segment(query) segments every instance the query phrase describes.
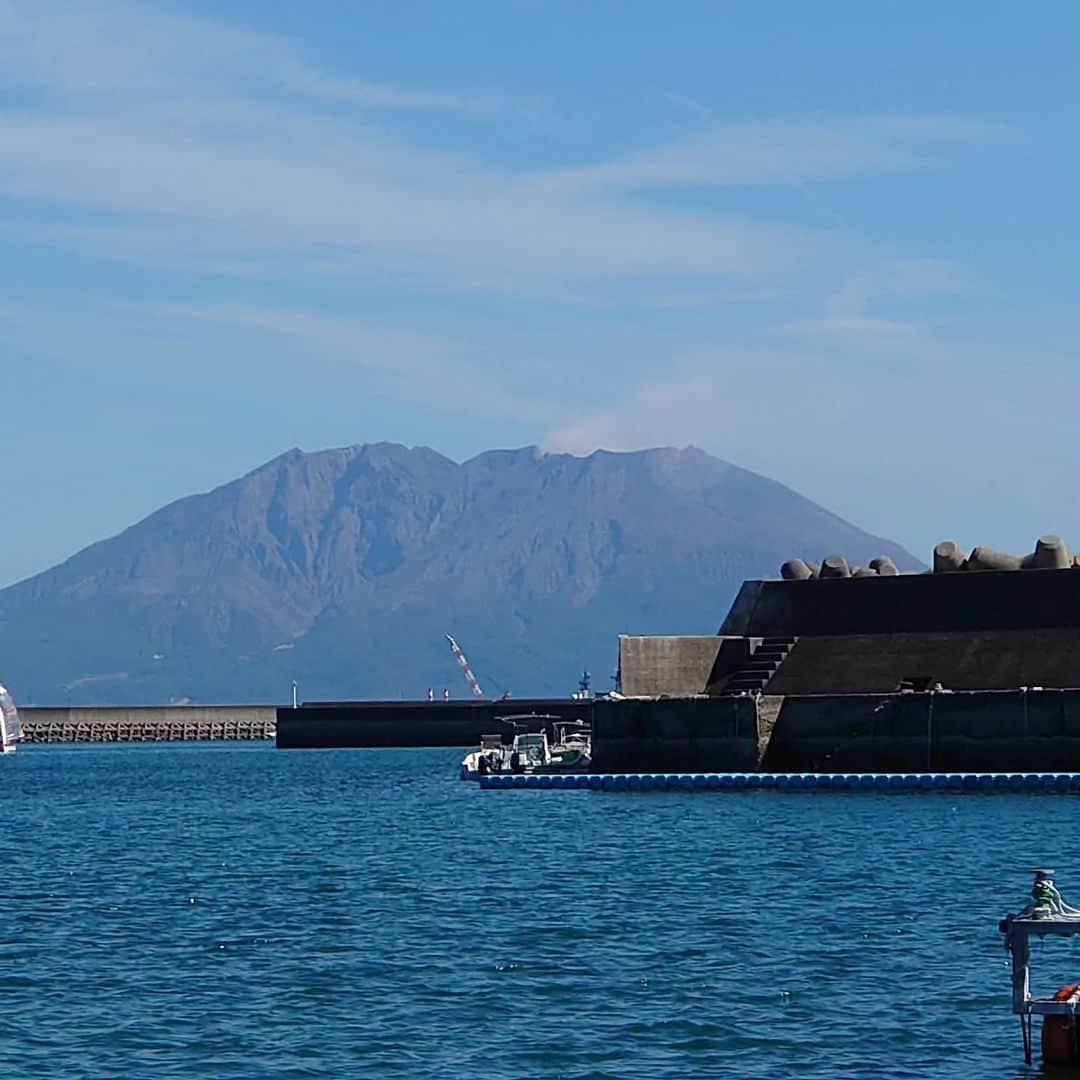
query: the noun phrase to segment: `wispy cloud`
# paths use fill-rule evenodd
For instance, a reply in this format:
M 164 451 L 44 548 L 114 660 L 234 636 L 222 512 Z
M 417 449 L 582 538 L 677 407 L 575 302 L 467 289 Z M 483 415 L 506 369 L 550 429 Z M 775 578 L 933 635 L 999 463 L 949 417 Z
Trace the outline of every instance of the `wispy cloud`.
M 883 316 L 868 309 L 873 302 L 896 297 L 943 297 L 969 294 L 976 285 L 957 268 L 939 260 L 896 259 L 883 262 L 848 278 L 826 296 L 821 316 L 763 328 L 746 344 L 713 343 L 685 348 L 654 377 L 630 386 L 615 400 L 548 431 L 543 448 L 581 454 L 600 448 L 626 450 L 657 444 L 694 442 L 710 448 L 768 443 L 782 449 L 794 444 L 814 445 L 813 430 L 827 431 L 839 437 L 842 456 L 853 439 L 870 445 L 890 438 L 901 444 L 912 419 L 907 409 L 891 406 L 917 398 L 919 385 L 933 385 L 933 393 L 920 405 L 917 424 L 930 425 L 934 416 L 954 408 L 958 397 L 966 398 L 969 406 L 986 395 L 986 388 L 966 389 L 966 370 L 976 364 L 987 365 L 987 351 L 968 339 L 943 336 L 928 320 Z M 771 468 L 782 471 L 782 464 L 766 455 Z M 832 451 L 818 440 L 823 456 Z
M 636 188 L 805 181 L 923 165 L 943 146 L 999 139 L 1002 132 L 959 118 L 894 118 L 703 128 L 699 136 L 606 162 L 512 169 L 481 156 L 431 149 L 393 127 L 393 114 L 431 110 L 459 114 L 455 123 L 505 104 L 489 94 L 385 85 L 318 68 L 295 43 L 233 24 L 115 0 L 88 5 L 0 0 L 0 84 L 17 91 L 0 111 L 0 194 L 22 206 L 62 208 L 54 221 L 37 220 L 32 235 L 100 256 L 210 271 L 241 267 L 271 272 L 318 265 L 322 273 L 357 282 L 376 276 L 421 288 L 520 295 L 578 302 L 620 296 L 640 302 L 681 293 L 783 289 L 794 275 L 835 259 L 836 244 L 818 231 L 727 212 L 679 209 L 637 199 Z M 7 227 L 29 232 L 16 211 Z
M 966 272 L 944 260 L 930 259 L 894 258 L 847 276 L 826 298 L 822 316 L 788 323 L 777 328 L 777 333 L 790 338 L 828 338 L 841 345 L 863 348 L 888 340 L 926 338 L 927 332 L 923 326 L 897 318 L 888 318 L 872 310 L 873 305 L 898 301 L 971 296 L 978 291 L 978 286 Z
M 1037 352 L 932 329 L 923 322 L 855 317 L 833 319 L 815 332 L 742 347 L 720 343 L 683 350 L 656 377 L 629 385 L 610 403 L 588 408 L 551 429 L 542 444 L 546 450 L 586 454 L 599 447 L 627 450 L 656 445 L 696 445 L 783 482 L 873 530 L 894 535 L 902 527 L 926 547 L 954 531 L 958 522 L 982 522 L 983 533 L 970 536 L 968 544 L 1051 529 L 1067 532 L 1078 520 L 1063 494 L 1071 489 L 1071 403 L 1080 389 L 1080 356 L 1067 353 Z M 1059 516 L 1047 520 L 1048 506 Z
M 0 0 L 0 86 L 38 91 L 55 98 L 167 96 L 205 90 L 230 90 L 243 94 L 279 94 L 352 105 L 367 109 L 484 112 L 500 106 L 497 97 L 374 83 L 317 68 L 294 42 L 245 27 L 130 0 L 101 0 L 91 5 L 61 0 Z
M 677 108 L 688 111 L 699 120 L 711 121 L 713 117 L 713 111 L 706 105 L 695 98 L 674 92 L 665 91 L 661 93 L 661 97 Z
M 127 216 L 75 226 L 79 242 L 91 241 L 105 254 L 169 261 L 191 257 L 323 252 L 336 259 L 344 272 L 402 274 L 445 287 L 544 294 L 555 282 L 703 275 L 718 277 L 775 276 L 777 268 L 805 265 L 818 243 L 809 231 L 652 210 L 589 196 L 536 191 L 528 180 L 477 167 L 459 157 L 394 143 L 373 131 L 346 130 L 331 121 L 283 111 L 238 110 L 208 102 L 205 112 L 188 106 L 182 116 L 170 105 L 96 115 L 51 114 L 28 110 L 0 113 L 0 191 L 12 196 Z
M 527 424 L 550 424 L 553 412 L 539 396 L 523 394 L 509 372 L 503 373 L 489 363 L 482 348 L 448 338 L 406 330 L 392 329 L 355 318 L 316 312 L 233 304 L 171 304 L 140 306 L 131 310 L 174 321 L 215 324 L 245 333 L 255 342 L 274 342 L 280 363 L 339 364 L 364 373 L 367 390 L 400 402 L 451 411 L 457 414 L 481 416 L 494 411 L 505 411 Z
M 945 164 L 958 149 L 1009 144 L 1018 138 L 1016 131 L 1006 125 L 945 114 L 916 117 L 886 115 L 855 118 L 827 118 L 812 122 L 761 122 L 753 124 L 706 124 L 692 137 L 609 162 L 553 170 L 540 178 L 540 183 L 555 188 L 723 187 L 728 186 L 798 184 L 915 170 Z

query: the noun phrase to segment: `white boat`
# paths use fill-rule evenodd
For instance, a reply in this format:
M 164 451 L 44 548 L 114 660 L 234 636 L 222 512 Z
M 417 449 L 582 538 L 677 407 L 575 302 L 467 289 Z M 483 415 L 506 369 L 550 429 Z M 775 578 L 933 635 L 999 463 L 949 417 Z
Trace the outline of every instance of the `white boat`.
M 15 703 L 11 695 L 4 686 L 0 684 L 0 742 L 1 752 L 5 753 L 14 752 L 17 743 L 22 737 L 21 723 Z
M 494 773 L 556 773 L 588 771 L 591 763 L 591 736 L 589 728 L 582 721 L 530 714 L 531 715 L 496 718 L 501 722 L 512 724 L 515 732 L 511 746 L 506 745 L 501 735 L 482 735 L 480 748 L 467 754 L 460 767 L 460 779 L 475 780 Z M 553 730 L 553 739 L 548 738 L 548 725 Z
M 483 735 L 479 749 L 466 755 L 461 764 L 460 778 L 464 780 L 477 780 L 482 776 L 492 773 L 506 771 L 509 748 L 503 746 L 501 735 Z

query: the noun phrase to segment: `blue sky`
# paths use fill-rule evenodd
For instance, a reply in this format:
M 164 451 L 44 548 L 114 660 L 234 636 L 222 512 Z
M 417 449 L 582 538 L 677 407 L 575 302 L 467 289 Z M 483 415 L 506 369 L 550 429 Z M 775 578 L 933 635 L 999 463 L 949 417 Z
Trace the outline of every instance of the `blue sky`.
M 295 444 L 309 450 L 375 440 L 429 445 L 459 460 L 491 447 L 537 444 L 571 452 L 689 443 L 785 482 L 861 525 L 900 540 L 922 556 L 941 537 L 1026 551 L 1040 532 L 1058 531 L 1080 548 L 1076 421 L 1080 390 L 1077 5 L 944 4 L 476 3 L 203 2 L 144 4 L 0 0 L 0 357 L 5 395 L 3 584 L 44 568 L 175 498 L 228 480 Z

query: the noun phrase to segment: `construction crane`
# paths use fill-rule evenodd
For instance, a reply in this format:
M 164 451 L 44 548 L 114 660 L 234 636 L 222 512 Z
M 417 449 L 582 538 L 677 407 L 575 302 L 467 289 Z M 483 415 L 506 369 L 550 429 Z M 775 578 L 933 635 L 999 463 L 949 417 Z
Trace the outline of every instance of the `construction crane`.
M 446 638 L 458 663 L 461 668 L 474 696 L 479 699 L 483 699 L 485 695 L 469 664 L 467 659 L 457 642 L 450 634 L 445 634 Z

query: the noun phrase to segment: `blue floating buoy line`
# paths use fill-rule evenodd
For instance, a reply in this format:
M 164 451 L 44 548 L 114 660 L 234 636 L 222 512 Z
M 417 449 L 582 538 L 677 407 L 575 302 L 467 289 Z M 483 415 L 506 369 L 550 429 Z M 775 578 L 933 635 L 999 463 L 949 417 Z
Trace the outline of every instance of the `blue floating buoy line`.
M 1009 791 L 1080 792 L 1080 773 L 913 773 L 891 774 L 869 773 L 612 773 L 607 774 L 494 774 L 481 777 L 479 783 L 484 789 L 542 789 L 612 791 L 729 791 L 753 789 L 774 789 L 792 791 L 828 790 L 963 791 Z

